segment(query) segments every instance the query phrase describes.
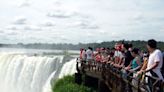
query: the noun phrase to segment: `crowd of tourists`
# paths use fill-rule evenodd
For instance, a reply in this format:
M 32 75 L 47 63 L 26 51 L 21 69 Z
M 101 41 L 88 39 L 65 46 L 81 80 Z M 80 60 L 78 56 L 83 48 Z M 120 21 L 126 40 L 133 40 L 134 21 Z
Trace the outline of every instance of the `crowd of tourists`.
M 147 51 L 143 51 L 138 48 L 136 48 L 130 43 L 124 43 L 126 42 L 120 43 L 115 43 L 115 46 L 112 48 L 103 48 L 105 47 L 96 48 L 96 50 L 93 50 L 93 48 L 89 47 L 86 49 L 84 49 L 84 48 L 80 50 L 80 59 L 84 64 L 88 65 L 87 69 L 92 69 L 94 65 L 96 69 L 96 70 L 101 71 L 102 67 L 102 65 L 109 65 L 119 69 L 122 73 L 131 73 L 133 77 L 139 76 L 140 75 L 144 73 L 145 74 L 148 76 L 151 76 L 156 77 L 163 82 L 164 82 L 164 66 L 163 61 L 164 53 L 157 48 L 157 42 L 153 39 L 149 39 L 145 47 L 147 48 Z M 148 81 L 149 83 L 149 78 Z

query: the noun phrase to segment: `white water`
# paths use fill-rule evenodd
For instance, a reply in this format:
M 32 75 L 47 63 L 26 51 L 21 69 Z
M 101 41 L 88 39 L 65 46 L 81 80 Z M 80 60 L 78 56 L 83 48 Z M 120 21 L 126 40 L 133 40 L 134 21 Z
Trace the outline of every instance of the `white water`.
M 21 55 L 15 54 L 11 54 L 5 53 L 7 54 L 2 53 L 4 54 L 0 54 L 0 92 L 51 92 L 51 81 L 55 79 L 60 77 L 60 78 L 64 76 L 64 75 L 71 74 L 75 73 L 75 63 L 76 65 L 75 59 L 71 60 L 63 65 L 63 60 L 64 56 L 31 56 L 20 54 Z
M 62 68 L 60 73 L 59 78 L 62 78 L 63 76 L 75 73 L 76 69 L 76 67 L 75 63 L 76 59 L 71 60 L 70 62 L 66 62 Z

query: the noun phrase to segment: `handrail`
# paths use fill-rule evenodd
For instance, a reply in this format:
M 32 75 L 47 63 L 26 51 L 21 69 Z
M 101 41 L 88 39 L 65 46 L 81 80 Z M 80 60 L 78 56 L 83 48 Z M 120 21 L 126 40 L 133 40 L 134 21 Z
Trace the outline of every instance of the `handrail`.
M 100 65 L 100 66 L 97 64 L 96 64 L 93 66 L 91 67 L 99 67 L 101 66 L 102 71 L 100 71 L 102 74 L 102 78 L 105 77 L 110 76 L 108 77 L 113 77 L 119 79 L 123 82 L 127 84 L 125 85 L 130 85 L 131 87 L 136 89 L 137 90 L 139 91 L 137 92 L 142 92 L 143 88 L 142 85 L 147 85 L 147 86 L 149 85 L 145 82 L 140 82 L 141 79 L 134 78 L 134 77 L 129 75 L 132 73 L 127 74 L 127 78 L 123 78 L 120 69 L 116 68 L 113 66 L 112 65 L 103 63 L 103 64 Z M 86 72 L 89 65 L 84 63 L 80 61 L 78 63 L 78 59 L 77 58 L 77 67 L 79 70 L 80 73 L 80 69 L 81 66 L 82 67 L 81 71 L 82 70 L 84 69 Z M 145 77 L 155 80 L 154 84 L 153 82 L 153 88 L 154 86 L 153 90 L 155 88 L 157 83 L 159 83 L 160 79 L 159 81 L 159 78 L 151 76 L 145 75 Z M 95 70 L 98 68 L 92 68 L 87 71 L 92 71 L 96 73 L 98 70 Z M 132 84 L 131 80 L 133 80 L 137 81 L 137 85 Z M 113 80 L 109 78 L 105 78 L 104 80 L 109 81 L 113 81 Z M 82 64 L 81 65 L 80 68 L 79 65 L 78 64 Z M 146 88 L 143 90 L 147 90 Z M 116 80 L 115 82 L 117 82 Z M 162 82 L 161 83 L 162 85 Z

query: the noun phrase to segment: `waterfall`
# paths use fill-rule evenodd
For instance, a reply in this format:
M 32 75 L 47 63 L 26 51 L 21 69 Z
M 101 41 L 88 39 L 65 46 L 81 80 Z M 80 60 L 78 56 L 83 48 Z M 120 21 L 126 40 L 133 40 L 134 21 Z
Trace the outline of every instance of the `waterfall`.
M 64 58 L 66 57 L 62 56 L 37 56 L 21 54 L 12 54 L 5 53 L 1 54 L 0 55 L 0 86 L 1 92 L 51 92 L 51 85 L 52 80 L 54 80 L 60 77 L 60 78 L 64 76 L 64 75 L 71 74 L 75 73 L 76 68 L 75 70 L 76 63 L 75 60 L 77 59 L 71 59 L 70 61 L 66 62 Z
M 61 78 L 66 75 L 72 74 L 76 72 L 76 67 L 75 63 L 76 59 L 71 60 L 70 62 L 66 62 L 63 66 L 60 73 L 59 78 Z

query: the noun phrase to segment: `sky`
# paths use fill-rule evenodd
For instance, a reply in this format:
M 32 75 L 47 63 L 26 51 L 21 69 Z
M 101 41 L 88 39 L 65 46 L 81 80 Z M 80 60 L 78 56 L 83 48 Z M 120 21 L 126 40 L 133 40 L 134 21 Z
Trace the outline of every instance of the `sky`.
M 154 39 L 158 41 L 164 41 L 164 0 L 0 0 L 0 43 L 43 43 L 71 43 L 76 44 L 80 42 L 81 43 L 100 42 L 104 41 L 121 40 L 123 39 L 128 40 L 143 40 Z

